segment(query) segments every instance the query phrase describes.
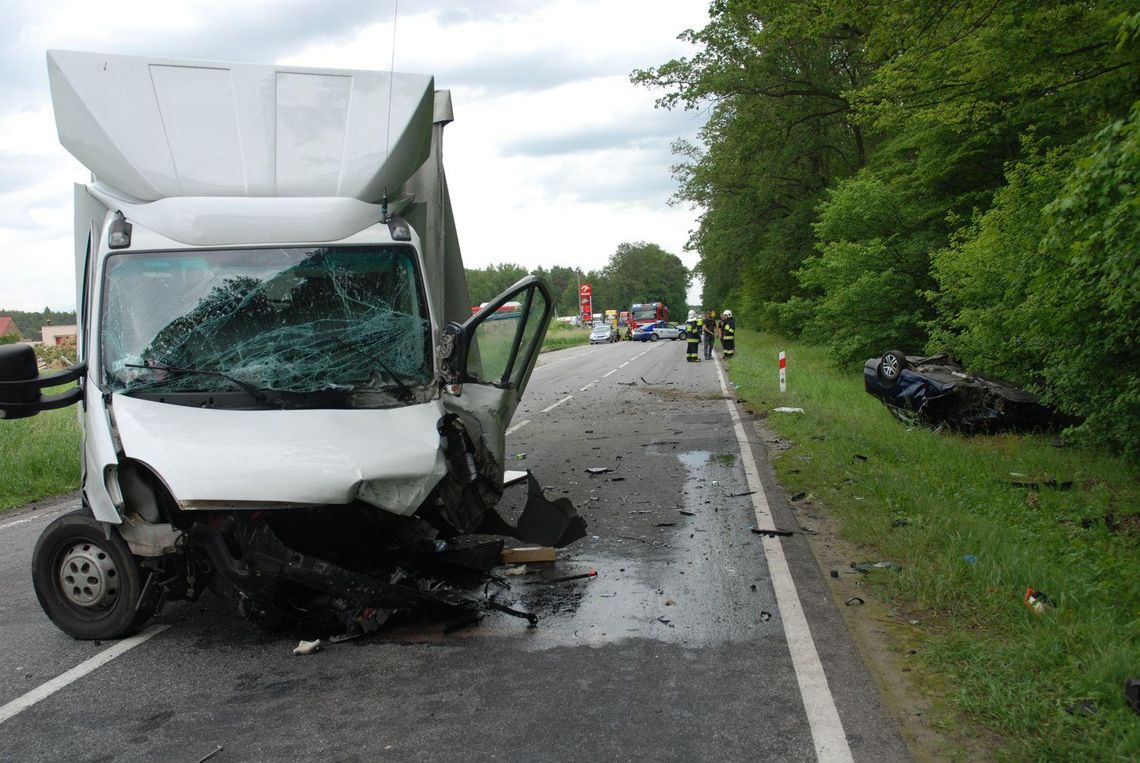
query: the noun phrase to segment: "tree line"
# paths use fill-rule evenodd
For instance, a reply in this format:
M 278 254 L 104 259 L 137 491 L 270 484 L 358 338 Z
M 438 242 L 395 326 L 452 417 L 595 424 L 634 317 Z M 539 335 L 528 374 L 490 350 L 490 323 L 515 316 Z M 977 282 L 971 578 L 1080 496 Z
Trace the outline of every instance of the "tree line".
M 621 243 L 603 268 L 584 272 L 573 267 L 557 265 L 547 268 L 541 267 L 529 272 L 523 266 L 504 263 L 466 270 L 469 294 L 474 306 L 491 300 L 521 278 L 531 274 L 544 278 L 551 288 L 557 316 L 578 315 L 578 288 L 580 283 L 591 284 L 593 291 L 593 311 L 599 313 L 607 309 L 627 310 L 635 302 L 663 301 L 670 309 L 672 317 L 687 310 L 687 293 L 691 275 L 678 256 L 667 252 L 658 245 L 644 242 Z
M 76 315 L 74 311 L 52 311 L 48 306 L 41 312 L 10 310 L 0 309 L 0 316 L 10 317 L 20 332 L 20 338 L 24 340 L 39 341 L 41 334 L 41 327 L 45 325 L 74 325 L 76 321 Z M 7 340 L 0 337 L 0 344 Z
M 705 302 L 739 304 L 741 322 L 827 345 L 836 363 L 852 363 L 894 348 L 913 353 L 950 351 L 976 372 L 1001 376 L 1036 390 L 1060 409 L 1086 418 L 1075 434 L 1136 456 L 1140 454 L 1140 94 L 1140 14 L 1133 0 L 713 0 L 708 26 L 681 34 L 698 48 L 693 55 L 632 73 L 633 82 L 662 90 L 661 108 L 709 109 L 698 144 L 675 143 L 677 199 L 699 208 L 701 220 L 688 245 L 698 252 Z

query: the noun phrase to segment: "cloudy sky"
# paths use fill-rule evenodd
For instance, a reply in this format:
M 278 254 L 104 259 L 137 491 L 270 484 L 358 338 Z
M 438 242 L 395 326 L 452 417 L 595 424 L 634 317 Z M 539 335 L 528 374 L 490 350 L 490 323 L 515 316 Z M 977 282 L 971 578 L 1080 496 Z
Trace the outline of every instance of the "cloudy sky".
M 395 25 L 395 69 L 435 75 L 437 88 L 451 88 L 457 120 L 446 129 L 445 158 L 465 264 L 472 268 L 505 261 L 532 267 L 557 264 L 596 268 L 624 241 L 652 241 L 695 265 L 696 255 L 682 251 L 697 214 L 685 205 L 666 205 L 675 185 L 669 173 L 671 141 L 681 137 L 693 139 L 705 115 L 654 109 L 655 93 L 629 84 L 629 72 L 694 52 L 677 34 L 706 24 L 708 0 L 401 0 Z M 55 48 L 153 56 L 387 70 L 392 56 L 394 0 L 119 0 L 97 3 L 86 0 L 14 0 L 6 3 L 0 35 L 0 309 L 73 308 L 71 185 L 89 175 L 57 142 L 47 83 L 45 50 Z

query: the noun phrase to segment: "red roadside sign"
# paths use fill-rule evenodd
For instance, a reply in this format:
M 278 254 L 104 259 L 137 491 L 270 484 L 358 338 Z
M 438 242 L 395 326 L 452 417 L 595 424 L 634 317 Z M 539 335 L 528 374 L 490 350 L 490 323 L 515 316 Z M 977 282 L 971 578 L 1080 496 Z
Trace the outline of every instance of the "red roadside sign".
M 591 320 L 593 311 L 592 308 L 592 286 L 589 284 L 581 284 L 579 288 L 579 297 L 580 311 L 583 322 L 587 323 Z

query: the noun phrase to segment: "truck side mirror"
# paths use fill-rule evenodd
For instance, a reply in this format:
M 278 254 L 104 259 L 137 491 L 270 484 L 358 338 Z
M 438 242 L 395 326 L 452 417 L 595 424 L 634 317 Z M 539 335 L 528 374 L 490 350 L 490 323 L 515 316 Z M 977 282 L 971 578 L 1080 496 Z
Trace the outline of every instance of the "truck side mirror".
M 83 394 L 82 388 L 75 387 L 59 394 L 46 396 L 41 393 L 41 388 L 59 385 L 79 379 L 86 372 L 86 362 L 81 362 L 59 372 L 43 375 L 39 374 L 33 347 L 23 344 L 0 345 L 0 419 L 16 419 L 32 416 L 42 411 L 67 407 L 81 401 Z

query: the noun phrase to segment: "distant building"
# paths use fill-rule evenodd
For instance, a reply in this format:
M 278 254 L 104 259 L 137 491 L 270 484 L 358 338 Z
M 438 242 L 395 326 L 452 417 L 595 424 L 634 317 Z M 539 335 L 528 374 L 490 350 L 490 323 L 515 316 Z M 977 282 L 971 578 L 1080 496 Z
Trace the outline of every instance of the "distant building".
M 48 346 L 57 346 L 67 344 L 74 344 L 77 340 L 77 325 L 46 325 L 41 327 L 42 343 Z
M 0 337 L 14 336 L 18 340 L 22 338 L 21 334 L 13 319 L 7 316 L 0 316 Z

